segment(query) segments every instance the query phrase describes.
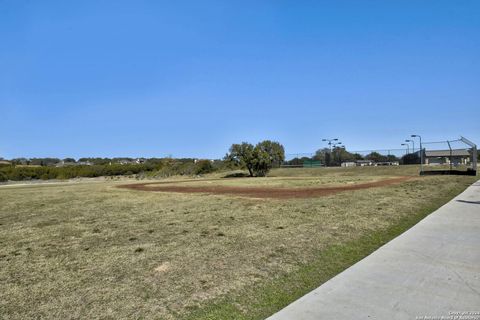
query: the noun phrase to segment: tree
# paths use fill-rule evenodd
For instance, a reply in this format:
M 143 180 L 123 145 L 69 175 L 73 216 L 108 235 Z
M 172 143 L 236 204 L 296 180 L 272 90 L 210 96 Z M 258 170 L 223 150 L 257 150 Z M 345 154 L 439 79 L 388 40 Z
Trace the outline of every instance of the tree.
M 272 166 L 278 167 L 282 164 L 285 159 L 285 153 L 284 148 L 280 143 L 268 140 L 266 140 L 257 144 L 255 148 L 258 149 L 258 152 L 265 152 L 268 156 L 270 162 Z
M 197 175 L 210 173 L 214 171 L 215 170 L 210 160 L 201 160 L 197 162 L 195 166 L 195 174 Z
M 257 144 L 255 148 L 254 147 L 253 158 L 253 171 L 256 177 L 263 177 L 267 175 L 268 171 L 272 168 L 272 163 L 273 165 L 272 159 L 273 157 L 268 152 L 264 150 Z
M 362 155 L 358 153 L 354 153 L 353 156 L 354 160 L 364 160 L 363 156 Z
M 225 159 L 230 161 L 243 168 L 248 170 L 251 177 L 256 176 L 265 176 L 274 165 L 279 165 L 285 160 L 284 148 L 280 143 L 267 140 L 260 142 L 254 147 L 251 143 L 244 142 L 240 144 L 234 144 L 230 147 L 229 152 L 226 156 Z
M 230 148 L 228 153 L 225 158 L 230 161 L 243 168 L 247 168 L 251 177 L 253 177 L 254 153 L 254 147 L 251 143 L 243 142 L 240 144 L 233 144 Z
M 12 164 L 17 165 L 28 165 L 30 161 L 28 159 L 24 158 L 15 158 L 11 160 Z
M 390 162 L 398 162 L 399 160 L 399 158 L 394 155 L 387 155 L 387 161 Z
M 313 160 L 317 160 L 324 164 L 324 165 L 329 166 L 331 162 L 330 149 L 328 148 L 324 148 L 316 151 L 315 155 L 313 158 Z
M 300 158 L 296 157 L 288 161 L 286 161 L 286 164 L 292 166 L 302 166 L 304 163 L 312 160 L 312 158 L 306 157 L 302 157 Z
M 358 154 L 354 154 L 346 150 L 345 147 L 335 147 L 332 151 L 332 165 L 341 165 L 342 162 L 350 162 L 355 160 L 359 160 L 358 156 L 362 157 Z
M 318 160 L 325 164 L 326 166 L 330 166 L 341 165 L 342 162 L 348 161 L 361 160 L 362 156 L 357 153 L 352 153 L 346 150 L 345 147 L 335 147 L 331 150 L 328 148 L 324 148 L 316 151 L 316 153 L 313 159 Z
M 364 159 L 370 160 L 374 162 L 383 162 L 387 161 L 387 157 L 377 152 L 372 152 L 364 157 L 366 158 Z
M 411 153 L 404 155 L 401 160 L 403 164 L 416 164 L 420 163 L 420 159 L 418 155 L 415 153 Z

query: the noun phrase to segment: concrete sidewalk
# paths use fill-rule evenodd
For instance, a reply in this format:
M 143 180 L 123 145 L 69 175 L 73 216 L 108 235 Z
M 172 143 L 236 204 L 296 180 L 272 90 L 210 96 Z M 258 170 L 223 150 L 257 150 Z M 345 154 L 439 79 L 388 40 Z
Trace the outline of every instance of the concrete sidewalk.
M 272 316 L 268 320 L 370 319 L 440 319 L 458 314 L 454 312 L 471 312 L 455 319 L 480 319 L 480 180 L 458 196 L 407 231 L 362 260 Z

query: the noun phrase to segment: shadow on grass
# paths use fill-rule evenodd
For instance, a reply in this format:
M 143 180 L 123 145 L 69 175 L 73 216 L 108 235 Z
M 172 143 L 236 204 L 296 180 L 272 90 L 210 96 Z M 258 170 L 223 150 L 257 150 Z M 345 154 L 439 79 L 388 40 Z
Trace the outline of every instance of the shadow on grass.
M 480 204 L 480 201 L 475 201 L 459 200 L 455 200 L 458 202 L 472 204 Z
M 236 173 L 231 173 L 224 176 L 221 178 L 243 178 L 250 177 L 249 174 L 242 172 L 234 172 Z

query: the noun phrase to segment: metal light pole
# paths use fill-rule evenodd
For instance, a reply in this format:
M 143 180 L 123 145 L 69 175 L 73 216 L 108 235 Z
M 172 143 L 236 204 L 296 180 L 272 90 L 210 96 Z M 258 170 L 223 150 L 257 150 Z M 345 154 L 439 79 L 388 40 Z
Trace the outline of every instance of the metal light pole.
M 331 162 L 332 150 L 332 142 L 337 141 L 338 141 L 338 138 L 333 138 L 335 139 L 323 139 L 321 140 L 325 142 L 328 141 L 328 145 L 329 145 L 330 152 L 329 157 L 330 155 L 330 161 L 328 162 Z
M 423 154 L 422 139 L 420 135 L 414 135 L 414 134 L 410 136 L 413 138 L 417 137 L 419 138 L 420 146 L 420 171 L 422 174 L 423 170 Z
M 341 163 L 340 154 L 338 149 L 342 147 L 342 145 L 341 147 L 342 142 L 336 142 L 332 145 L 334 150 L 336 150 L 336 152 L 341 166 Z
M 405 142 L 412 142 L 412 153 L 416 152 L 415 151 L 415 145 L 414 140 L 407 140 L 409 139 L 405 140 Z
M 406 146 L 406 154 L 407 154 L 411 153 L 409 151 L 409 144 L 403 143 L 400 145 L 405 146 Z

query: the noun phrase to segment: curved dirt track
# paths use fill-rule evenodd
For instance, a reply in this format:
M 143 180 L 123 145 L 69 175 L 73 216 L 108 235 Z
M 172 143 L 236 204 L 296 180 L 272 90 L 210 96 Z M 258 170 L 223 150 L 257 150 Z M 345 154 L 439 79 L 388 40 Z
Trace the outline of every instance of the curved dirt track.
M 188 186 L 168 185 L 177 183 L 197 181 L 195 182 L 220 180 L 221 179 L 199 180 L 190 180 L 166 182 L 156 182 L 119 185 L 118 188 L 146 191 L 163 192 L 190 193 L 203 193 L 221 195 L 231 195 L 258 198 L 272 198 L 277 199 L 300 198 L 308 198 L 325 196 L 341 192 L 358 190 L 386 186 L 403 182 L 412 179 L 413 177 L 404 176 L 393 178 L 372 182 L 333 187 L 319 187 L 297 188 L 256 187 L 242 187 L 220 186 Z

